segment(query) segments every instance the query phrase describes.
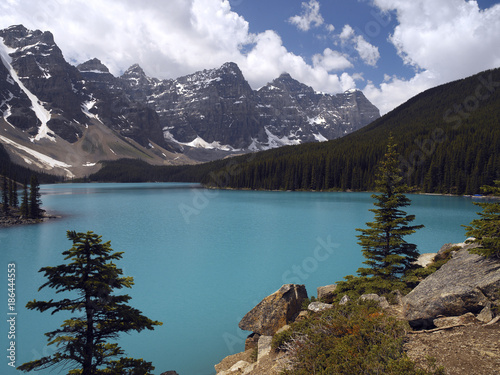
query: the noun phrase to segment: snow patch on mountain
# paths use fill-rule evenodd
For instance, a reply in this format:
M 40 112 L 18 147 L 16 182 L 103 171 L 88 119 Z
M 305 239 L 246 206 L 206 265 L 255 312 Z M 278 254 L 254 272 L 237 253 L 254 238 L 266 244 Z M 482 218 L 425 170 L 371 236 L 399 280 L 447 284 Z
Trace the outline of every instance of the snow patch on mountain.
M 329 140 L 320 133 L 317 134 L 313 134 L 314 137 L 316 141 L 321 142 L 325 142 Z
M 47 167 L 47 169 L 56 168 L 61 168 L 65 169 L 68 177 L 74 177 L 73 173 L 65 168 L 71 168 L 72 166 L 63 162 L 50 157 L 46 155 L 19 144 L 3 136 L 0 136 L 0 139 L 3 143 L 8 144 L 25 153 L 35 158 L 35 161 L 24 155 L 21 156 L 27 164 L 32 164 L 37 161 Z
M 179 142 L 178 143 L 182 145 L 191 147 L 196 148 L 210 149 L 211 150 L 215 149 L 225 151 L 240 151 L 228 145 L 222 145 L 217 141 L 216 141 L 209 143 L 199 136 L 198 136 L 192 141 L 187 143 Z
M 9 74 L 27 96 L 32 104 L 31 108 L 35 113 L 41 124 L 37 135 L 30 140 L 33 142 L 46 138 L 55 142 L 55 137 L 46 124 L 51 118 L 51 112 L 45 109 L 45 108 L 38 98 L 27 89 L 19 78 L 16 72 L 11 65 L 12 60 L 8 53 L 8 49 L 2 40 L 0 40 L 0 56 L 3 63 L 9 72 Z
M 281 137 L 277 136 L 270 132 L 268 128 L 266 126 L 265 131 L 266 133 L 268 138 L 267 149 L 276 148 L 289 145 L 297 145 L 302 143 L 299 139 L 289 139 L 289 137 L 285 136 Z

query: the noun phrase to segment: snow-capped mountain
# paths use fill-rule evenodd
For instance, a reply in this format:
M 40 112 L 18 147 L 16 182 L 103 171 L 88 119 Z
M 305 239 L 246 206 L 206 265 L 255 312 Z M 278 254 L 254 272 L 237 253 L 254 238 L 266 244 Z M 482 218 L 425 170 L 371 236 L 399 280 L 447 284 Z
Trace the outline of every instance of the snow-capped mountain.
M 50 32 L 31 31 L 19 24 L 0 31 L 0 141 L 16 161 L 36 167 L 56 170 L 69 176 L 86 174 L 97 161 L 122 157 L 139 157 L 158 164 L 182 163 L 220 158 L 232 153 L 247 152 L 306 142 L 323 141 L 341 136 L 368 124 L 379 116 L 379 111 L 358 90 L 336 95 L 322 94 L 284 74 L 258 90 L 252 90 L 236 63 L 227 63 L 216 69 L 206 70 L 175 79 L 164 80 L 148 77 L 138 65 L 131 66 L 121 77 L 114 77 L 99 60 L 93 59 L 75 67 L 67 62 Z

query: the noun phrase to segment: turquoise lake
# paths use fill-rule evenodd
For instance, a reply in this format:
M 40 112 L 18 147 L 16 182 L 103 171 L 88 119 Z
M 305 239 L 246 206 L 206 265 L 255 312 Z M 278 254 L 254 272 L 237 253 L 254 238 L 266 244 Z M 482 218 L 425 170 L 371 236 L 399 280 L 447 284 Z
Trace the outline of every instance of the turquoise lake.
M 114 251 L 124 251 L 123 258 L 118 264 L 126 276 L 134 276 L 135 286 L 123 292 L 132 296 L 130 304 L 152 319 L 162 321 L 163 325 L 152 331 L 120 336 L 119 342 L 128 356 L 154 362 L 155 374 L 174 369 L 181 375 L 204 375 L 215 374 L 213 366 L 226 356 L 243 350 L 245 337 L 250 333 L 238 329 L 239 320 L 263 298 L 277 290 L 285 283 L 305 284 L 309 294 L 315 296 L 317 287 L 333 283 L 357 271 L 364 259 L 357 241 L 355 228 L 365 228 L 365 222 L 373 220 L 373 200 L 368 193 L 267 192 L 206 190 L 192 184 L 79 184 L 45 185 L 41 187 L 43 208 L 62 217 L 43 224 L 0 229 L 0 254 L 4 284 L 0 338 L 4 352 L 0 365 L 0 374 L 16 374 L 5 354 L 10 344 L 8 337 L 7 264 L 16 263 L 16 366 L 52 353 L 54 349 L 46 346 L 45 332 L 56 329 L 66 316 L 60 313 L 53 315 L 26 310 L 24 306 L 30 299 L 44 300 L 63 297 L 49 289 L 37 290 L 46 280 L 37 272 L 40 268 L 64 263 L 61 253 L 72 246 L 66 235 L 66 230 L 94 231 L 110 242 Z M 417 216 L 414 224 L 424 224 L 425 228 L 406 239 L 417 244 L 421 253 L 437 252 L 444 243 L 465 241 L 464 224 L 469 224 L 479 210 L 469 198 L 419 195 L 410 195 L 413 204 L 406 211 Z M 63 369 L 57 368 L 39 373 L 68 373 Z

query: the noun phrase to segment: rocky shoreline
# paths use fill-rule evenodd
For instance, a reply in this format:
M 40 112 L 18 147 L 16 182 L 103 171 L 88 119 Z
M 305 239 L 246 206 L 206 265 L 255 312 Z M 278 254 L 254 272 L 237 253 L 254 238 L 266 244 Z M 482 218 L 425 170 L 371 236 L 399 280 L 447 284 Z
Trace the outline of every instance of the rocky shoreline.
M 48 220 L 60 218 L 60 216 L 51 215 L 46 213 L 44 213 L 42 217 L 38 219 L 25 218 L 19 215 L 13 214 L 6 216 L 0 216 L 0 228 L 6 228 L 21 225 L 26 225 L 39 224 L 48 221 Z
M 395 299 L 395 303 L 391 304 L 383 297 L 375 295 L 364 295 L 359 299 L 369 299 L 377 301 L 386 314 L 408 322 L 411 328 L 406 334 L 404 352 L 422 368 L 425 368 L 429 356 L 434 357 L 436 365 L 444 367 L 447 375 L 491 374 L 500 368 L 500 349 L 498 342 L 500 331 L 500 260 L 482 257 L 468 252 L 472 245 L 461 243 L 444 245 L 436 255 L 447 251 L 451 248 L 455 249 L 451 259 L 438 270 L 426 278 L 406 296 Z M 313 302 L 308 305 L 307 310 L 302 310 L 302 303 L 308 299 L 307 292 L 304 285 L 286 284 L 277 291 L 265 298 L 244 316 L 239 325 L 241 329 L 253 332 L 246 340 L 244 352 L 231 355 L 223 359 L 215 368 L 217 375 L 277 375 L 281 373 L 289 355 L 285 350 L 277 352 L 271 348 L 271 343 L 274 335 L 289 329 L 291 323 L 332 308 L 332 304 L 321 302 Z M 317 288 L 318 299 L 323 300 L 336 289 L 335 285 Z M 344 298 L 339 304 L 346 303 L 349 298 Z M 427 259 L 434 258 L 425 253 Z

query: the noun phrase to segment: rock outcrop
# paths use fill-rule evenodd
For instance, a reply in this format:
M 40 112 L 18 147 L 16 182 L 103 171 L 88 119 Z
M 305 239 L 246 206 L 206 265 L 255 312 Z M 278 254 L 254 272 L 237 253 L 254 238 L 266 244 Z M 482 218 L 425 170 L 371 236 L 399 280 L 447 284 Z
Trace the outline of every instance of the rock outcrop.
M 336 284 L 332 284 L 330 285 L 322 286 L 317 288 L 317 296 L 318 300 L 326 302 L 331 302 L 334 296 L 334 293 L 337 287 L 337 285 Z
M 256 306 L 243 317 L 239 324 L 240 329 L 257 333 L 264 336 L 273 336 L 281 327 L 294 320 L 296 316 L 300 313 L 302 303 L 308 296 L 304 285 L 290 284 L 285 284 L 279 290 L 265 298 Z
M 321 312 L 332 308 L 333 306 L 332 304 L 328 304 L 320 302 L 313 302 L 308 305 L 308 310 L 314 312 Z
M 413 327 L 433 327 L 433 320 L 440 316 L 460 316 L 469 312 L 476 314 L 499 299 L 498 292 L 500 288 L 500 260 L 482 257 L 468 252 L 467 247 L 455 253 L 451 259 L 437 271 L 426 278 L 413 290 L 403 298 L 404 315 Z

